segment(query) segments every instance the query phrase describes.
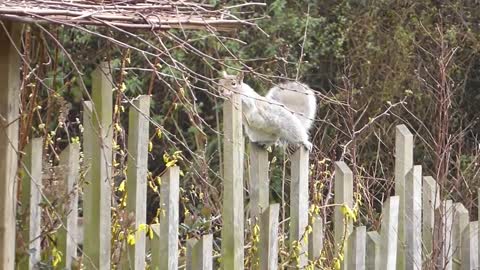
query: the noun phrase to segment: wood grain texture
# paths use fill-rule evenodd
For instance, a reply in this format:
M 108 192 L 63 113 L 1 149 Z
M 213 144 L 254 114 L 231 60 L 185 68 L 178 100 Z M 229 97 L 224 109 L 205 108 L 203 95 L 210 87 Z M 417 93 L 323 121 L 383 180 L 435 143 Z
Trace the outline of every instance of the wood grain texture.
M 10 270 L 14 269 L 15 257 L 15 244 L 16 234 L 15 230 L 16 200 L 16 179 L 17 175 L 19 121 L 18 123 L 20 99 L 20 57 L 17 49 L 20 49 L 21 31 L 22 25 L 9 22 L 4 22 L 5 28 L 0 27 L 0 158 L 0 266 L 1 269 Z
M 148 160 L 149 128 L 150 96 L 142 95 L 132 102 L 129 113 L 128 152 L 126 189 L 128 194 L 127 199 L 127 211 L 133 214 L 134 218 L 135 234 L 135 245 L 129 245 L 127 250 L 128 254 L 123 261 L 125 267 L 132 269 L 142 270 L 146 268 L 145 257 L 145 250 L 146 242 L 145 231 L 139 230 L 139 224 L 146 224 L 147 200 L 147 182 Z
M 241 97 L 237 94 L 233 94 L 224 104 L 223 108 L 224 156 L 223 202 L 222 215 L 223 220 L 221 253 L 222 255 L 222 269 L 239 270 L 244 270 L 244 232 L 243 169 L 244 143 L 242 128 L 242 108 Z

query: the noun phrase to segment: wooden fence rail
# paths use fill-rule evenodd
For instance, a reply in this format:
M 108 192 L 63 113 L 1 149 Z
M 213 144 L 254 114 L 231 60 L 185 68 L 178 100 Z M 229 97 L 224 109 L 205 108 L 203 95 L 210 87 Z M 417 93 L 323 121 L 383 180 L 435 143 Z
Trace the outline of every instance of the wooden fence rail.
M 337 261 L 341 269 L 422 269 L 426 262 L 434 263 L 443 269 L 478 269 L 480 260 L 478 246 L 480 240 L 478 221 L 469 221 L 469 213 L 462 204 L 440 199 L 438 185 L 432 177 L 423 175 L 421 166 L 413 164 L 413 135 L 406 126 L 401 125 L 396 128 L 395 195 L 388 198 L 383 205 L 380 231 L 369 231 L 351 216 L 354 212 L 353 173 L 345 162 L 335 162 L 333 233 L 334 245 L 326 245 L 325 231 L 331 229 L 323 223 L 324 217 L 309 213 L 309 152 L 300 147 L 290 158 L 291 168 L 289 232 L 284 235 L 279 230 L 279 212 L 284 205 L 269 202 L 268 152 L 254 145 L 249 146 L 251 219 L 259 222 L 259 269 L 279 269 L 279 239 L 283 237 L 298 250 L 298 268 L 321 269 L 323 247 L 329 246 L 339 250 Z M 111 269 L 112 129 L 112 80 L 107 63 L 102 63 L 93 73 L 92 101 L 84 101 L 84 129 L 82 151 L 88 185 L 79 187 L 80 144 L 71 144 L 60 154 L 60 165 L 65 168 L 62 177 L 65 183 L 64 195 L 69 198 L 65 208 L 58 239 L 59 249 L 63 255 L 61 266 L 69 270 L 77 257 L 77 230 L 83 229 L 82 261 L 86 269 Z M 147 256 L 150 252 L 150 269 L 179 269 L 179 209 L 180 169 L 175 166 L 168 168 L 163 176 L 160 191 L 160 209 L 159 224 L 152 225 L 154 236 L 147 245 L 145 234 L 139 227 L 145 223 L 147 181 L 149 96 L 142 96 L 134 101 L 130 109 L 128 145 L 127 184 L 127 210 L 134 216 L 135 245 L 127 245 L 119 267 L 123 269 L 145 269 Z M 244 269 L 245 236 L 250 227 L 245 226 L 244 199 L 244 140 L 242 132 L 242 106 L 240 96 L 234 95 L 224 106 L 224 183 L 221 240 L 221 265 L 224 270 Z M 42 149 L 42 138 L 34 138 L 27 146 L 22 165 L 22 209 L 27 221 L 23 223 L 23 237 L 28 253 L 19 259 L 21 269 L 34 269 L 41 260 L 41 247 Z M 16 152 L 18 126 L 11 125 L 0 132 L 0 210 L 0 262 L 2 269 L 14 269 L 11 250 L 15 250 L 14 231 L 15 226 L 11 219 L 16 199 L 12 180 L 16 171 Z M 187 243 L 186 269 L 213 269 L 217 265 L 213 260 L 213 234 L 207 234 Z M 19 67 L 12 59 L 15 52 L 3 42 L 0 46 L 0 68 L 11 73 Z M 18 84 L 18 76 L 6 76 L 0 71 L 0 97 L 9 96 Z M 83 228 L 77 228 L 79 188 L 83 188 Z M 18 113 L 2 110 L 18 100 L 5 98 L 0 109 L 1 116 L 10 120 Z M 440 255 L 434 262 L 430 259 L 437 249 Z M 6 41 L 2 33 L 0 41 Z

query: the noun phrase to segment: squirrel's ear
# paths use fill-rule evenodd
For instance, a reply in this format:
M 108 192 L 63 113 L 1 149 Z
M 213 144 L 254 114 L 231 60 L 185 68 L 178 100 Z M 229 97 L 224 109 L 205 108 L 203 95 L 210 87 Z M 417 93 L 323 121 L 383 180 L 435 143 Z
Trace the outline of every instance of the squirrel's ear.
M 225 78 L 227 77 L 227 74 L 225 70 L 224 69 L 221 73 L 222 77 Z
M 243 82 L 244 76 L 244 72 L 242 71 L 237 75 L 237 79 L 239 82 Z

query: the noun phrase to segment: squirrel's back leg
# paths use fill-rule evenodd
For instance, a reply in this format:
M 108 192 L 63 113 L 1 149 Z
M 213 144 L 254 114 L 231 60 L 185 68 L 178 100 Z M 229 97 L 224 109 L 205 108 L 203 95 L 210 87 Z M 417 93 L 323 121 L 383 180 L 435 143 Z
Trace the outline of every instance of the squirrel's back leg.
M 313 147 L 311 142 L 309 141 L 308 134 L 304 127 L 299 123 L 297 119 L 291 119 L 293 120 L 286 124 L 280 137 L 280 141 L 283 145 L 288 143 L 293 144 L 300 144 L 308 150 L 310 151 Z

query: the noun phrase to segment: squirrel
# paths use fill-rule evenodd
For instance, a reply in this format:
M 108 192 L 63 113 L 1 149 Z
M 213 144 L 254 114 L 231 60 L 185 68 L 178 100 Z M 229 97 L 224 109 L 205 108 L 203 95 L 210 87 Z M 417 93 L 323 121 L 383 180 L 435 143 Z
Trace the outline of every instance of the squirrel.
M 316 112 L 317 102 L 313 90 L 305 84 L 298 82 L 288 82 L 279 84 L 271 88 L 265 96 L 262 96 L 257 93 L 248 85 L 243 82 L 243 73 L 236 75 L 229 75 L 225 72 L 222 72 L 223 77 L 219 81 L 219 88 L 222 95 L 228 98 L 235 92 L 241 95 L 243 111 L 243 116 L 242 120 L 245 132 L 250 141 L 266 148 L 274 144 L 279 144 L 285 146 L 290 143 L 295 145 L 302 144 L 309 152 L 312 148 L 312 144 L 309 140 L 308 132 L 312 125 Z

